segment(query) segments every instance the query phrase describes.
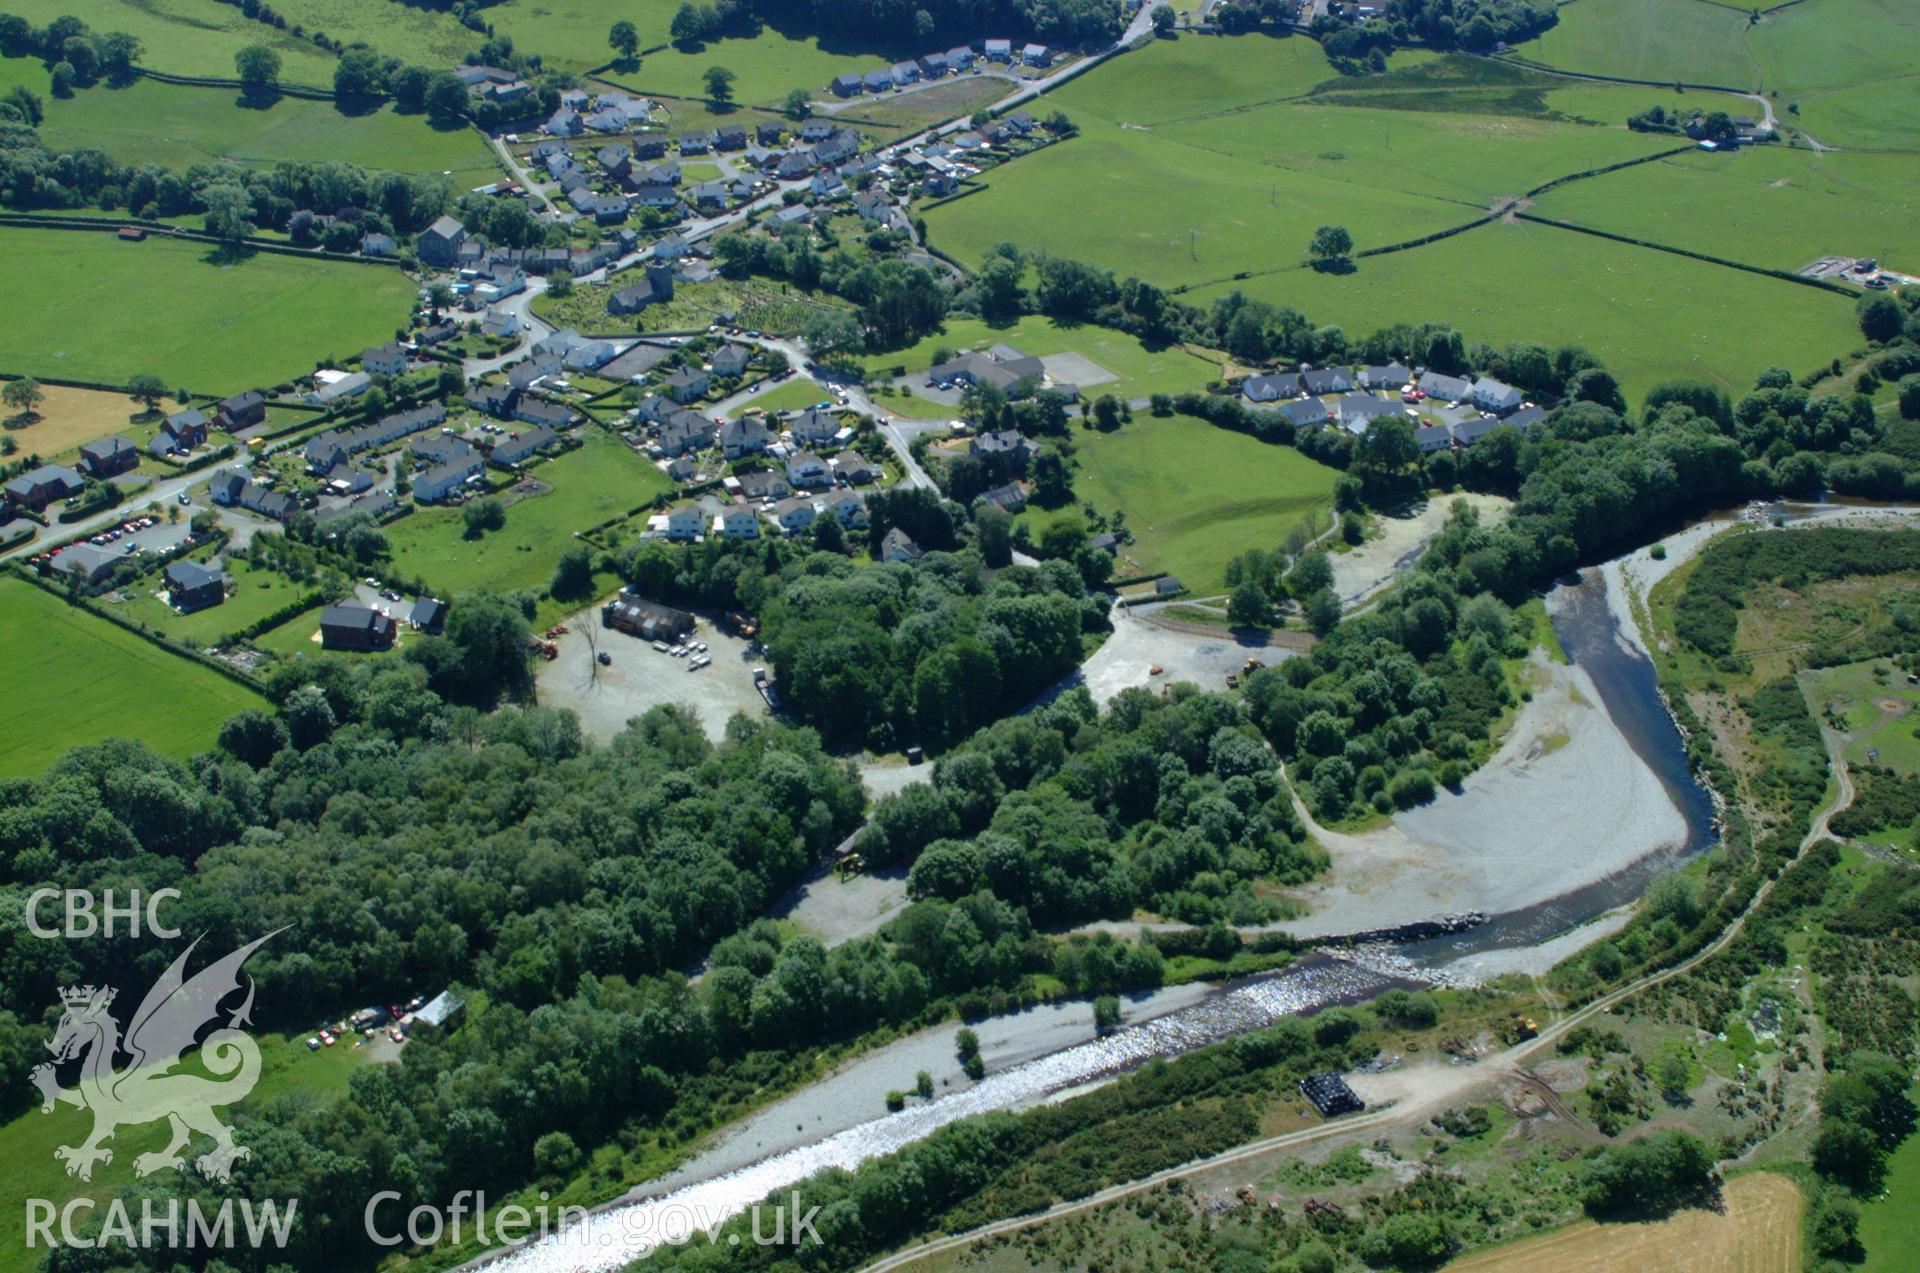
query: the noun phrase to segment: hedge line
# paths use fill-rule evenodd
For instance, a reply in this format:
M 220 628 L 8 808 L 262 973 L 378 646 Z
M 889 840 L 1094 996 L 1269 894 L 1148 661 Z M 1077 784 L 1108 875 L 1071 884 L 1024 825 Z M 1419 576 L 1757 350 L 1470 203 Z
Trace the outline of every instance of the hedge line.
M 1666 89 L 1670 90 L 1676 87 L 1688 90 L 1717 92 L 1749 96 L 1749 89 L 1730 86 L 1679 81 L 1657 81 L 1570 71 L 1546 65 L 1516 54 L 1509 53 L 1501 56 L 1485 55 L 1491 60 L 1506 62 L 1540 72 L 1569 78 Z
M 195 77 L 162 72 L 142 67 L 135 67 L 134 71 L 139 77 L 153 80 L 160 83 L 179 86 L 213 88 L 230 88 L 244 92 L 245 86 L 240 80 L 216 77 Z M 282 82 L 276 86 L 275 95 L 318 101 L 333 101 L 336 95 L 333 91 L 315 86 Z
M 1852 298 L 1858 295 L 1853 290 L 1827 280 L 1810 278 L 1787 271 L 1757 266 L 1674 246 L 1653 242 L 1541 216 L 1526 212 L 1515 212 L 1517 218 L 1635 246 L 1642 247 L 1834 293 Z
M 124 226 L 133 225 L 170 238 L 211 244 L 217 246 L 232 246 L 234 242 L 210 234 L 129 215 L 123 218 L 64 217 L 57 214 L 30 214 L 7 212 L 0 214 L 0 225 L 21 228 L 67 230 L 116 233 Z M 368 257 L 355 253 L 339 253 L 317 248 L 300 248 L 285 241 L 248 236 L 237 242 L 255 250 L 309 259 L 318 259 L 401 268 L 401 263 L 397 258 Z

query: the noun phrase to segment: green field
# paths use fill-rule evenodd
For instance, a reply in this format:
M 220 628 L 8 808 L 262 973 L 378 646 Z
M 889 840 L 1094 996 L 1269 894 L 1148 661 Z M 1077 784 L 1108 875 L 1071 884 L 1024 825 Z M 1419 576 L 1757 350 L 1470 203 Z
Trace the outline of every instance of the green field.
M 798 377 L 753 398 L 747 405 L 761 408 L 770 413 L 802 409 L 831 398 L 830 394 L 817 383 L 804 377 Z
M 542 591 L 548 584 L 561 555 L 573 542 L 573 534 L 643 505 L 673 486 L 668 478 L 622 443 L 590 425 L 583 432 L 586 445 L 530 470 L 529 477 L 554 488 L 548 493 L 519 500 L 508 508 L 505 528 L 476 541 L 464 539 L 461 512 L 458 508 L 425 508 L 387 527 L 397 569 L 408 576 L 424 578 L 439 595 L 450 597 L 472 589 Z
M 263 166 L 286 160 L 309 162 L 350 162 L 362 168 L 421 174 L 455 173 L 457 185 L 477 184 L 497 171 L 492 154 L 478 134 L 470 129 L 436 130 L 420 116 L 401 116 L 389 109 L 366 115 L 343 114 L 331 103 L 284 97 L 267 109 L 241 106 L 234 90 L 173 85 L 143 79 L 123 88 L 96 88 L 59 100 L 46 91 L 47 74 L 38 62 L 15 58 L 0 66 L 0 75 L 24 66 L 31 72 L 23 80 L 42 94 L 48 116 L 39 131 L 50 149 L 98 148 L 126 165 L 159 164 L 182 172 L 196 164 L 226 161 Z
M 231 581 L 227 601 L 182 616 L 153 595 L 164 585 L 159 573 L 149 576 L 138 596 L 121 604 L 104 603 L 118 615 L 164 633 L 170 638 L 206 647 L 224 636 L 259 621 L 313 591 L 312 585 L 297 583 L 273 571 L 259 569 L 244 560 L 232 560 L 225 569 Z
M 112 1137 L 113 1162 L 96 1167 L 93 1182 L 84 1184 L 68 1176 L 53 1151 L 59 1146 L 80 1144 L 92 1123 L 92 1112 L 63 1105 L 44 1115 L 37 1106 L 0 1127 L 0 1193 L 11 1199 L 42 1198 L 61 1201 L 84 1196 L 101 1203 L 134 1182 L 134 1161 L 140 1154 L 160 1150 L 168 1140 L 165 1120 L 124 1125 Z M 250 1095 L 234 1109 L 248 1111 L 285 1098 L 324 1103 L 345 1091 L 348 1077 L 366 1055 L 347 1042 L 312 1053 L 304 1047 L 305 1036 L 255 1035 L 261 1054 L 261 1074 Z M 24 1208 L 17 1205 L 0 1209 L 0 1273 L 25 1273 L 44 1264 L 44 1255 L 25 1246 Z M 197 1054 L 190 1054 L 186 1072 L 198 1070 Z M 211 1142 L 197 1137 L 192 1152 L 204 1150 Z M 138 1218 L 138 1203 L 132 1203 L 132 1214 Z
M 0 368 L 116 384 L 147 371 L 202 393 L 228 393 L 305 373 L 326 356 L 342 357 L 390 336 L 406 319 L 414 285 L 397 269 L 258 253 L 233 266 L 209 263 L 209 245 L 156 239 L 126 244 L 104 233 L 0 229 L 0 271 L 14 295 L 46 298 L 55 303 L 46 322 L 11 322 L 0 327 Z
M 1042 316 L 1029 316 L 1010 326 L 994 327 L 976 319 L 949 318 L 942 330 L 903 350 L 863 356 L 869 374 L 882 375 L 895 366 L 904 366 L 908 375 L 922 380 L 936 349 L 981 349 L 1004 342 L 1033 357 L 1076 352 L 1118 378 L 1105 383 L 1079 382 L 1086 396 L 1110 394 L 1126 399 L 1197 390 L 1217 376 L 1220 368 L 1178 347 L 1151 350 L 1130 335 L 1101 327 L 1063 325 Z
M 613 71 L 602 77 L 640 92 L 690 98 L 705 98 L 704 74 L 709 67 L 721 66 L 734 71 L 733 100 L 743 106 L 777 106 L 792 89 L 804 89 L 825 100 L 831 79 L 842 73 L 865 73 L 930 50 L 921 48 L 866 52 L 829 50 L 818 37 L 790 38 L 769 26 L 754 40 L 725 39 L 686 50 L 676 46 L 644 56 L 639 71 Z M 581 69 L 605 63 L 612 55 L 605 45 L 606 25 L 600 25 L 597 52 L 589 48 L 574 65 Z M 538 33 L 529 33 L 528 40 L 539 41 Z
M 231 714 L 264 703 L 258 695 L 227 678 L 59 600 L 31 584 L 12 577 L 0 579 L 0 665 L 11 669 L 11 689 L 0 706 L 0 776 L 35 775 L 69 747 L 114 735 L 133 736 L 162 754 L 183 758 L 212 744 L 218 725 Z
M 77 5 L 68 0 L 8 0 L 5 11 L 21 16 L 38 28 L 67 13 L 81 16 L 94 31 L 124 31 L 137 37 L 143 45 L 140 65 L 167 73 L 200 77 L 235 78 L 234 55 L 247 46 L 264 43 L 278 52 L 282 60 L 282 82 L 330 89 L 336 59 L 308 42 L 249 19 L 238 8 L 215 0 L 91 0 Z
M 1769 364 L 1804 372 L 1859 343 L 1850 299 L 1800 285 L 1522 221 L 1485 226 L 1425 247 L 1365 260 L 1352 275 L 1331 275 L 1300 269 L 1196 291 L 1184 299 L 1203 305 L 1237 287 L 1253 297 L 1295 307 L 1315 320 L 1361 335 L 1394 321 L 1450 323 L 1470 340 L 1580 343 L 1601 358 L 1634 399 L 1661 380 L 1703 376 L 1741 394 Z
M 1849 739 L 1844 756 L 1851 765 L 1875 763 L 1906 773 L 1920 773 L 1920 737 L 1916 737 L 1916 727 L 1920 727 L 1920 688 L 1907 684 L 1898 669 L 1883 659 L 1834 667 L 1807 674 L 1808 698 L 1816 713 L 1832 709 L 1843 721 Z M 1868 748 L 1878 751 L 1877 760 L 1868 759 Z
M 437 69 L 459 65 L 467 53 L 477 50 L 487 37 L 463 26 L 450 12 L 388 0 L 273 0 L 272 8 L 289 22 L 346 44 L 358 41 L 406 62 Z
M 1704 0 L 1575 0 L 1559 8 L 1557 24 L 1535 41 L 1522 45 L 1519 51 L 1525 58 L 1572 71 L 1659 82 L 1708 83 L 1744 89 L 1760 83 L 1760 66 L 1748 44 L 1748 13 Z
M 681 0 L 507 0 L 488 9 L 485 17 L 497 33 L 511 37 L 519 49 L 540 51 L 550 64 L 582 72 L 606 64 L 614 55 L 606 40 L 613 22 L 624 20 L 634 23 L 643 50 L 669 41 L 669 26 Z
M 1874 255 L 1894 265 L 1920 265 L 1920 167 L 1911 158 L 1861 154 L 1823 154 L 1765 146 L 1728 155 L 1695 151 L 1595 180 L 1571 184 L 1543 195 L 1533 210 L 1541 215 L 1775 269 L 1796 270 L 1825 255 Z
M 1090 501 L 1105 516 L 1121 510 L 1136 541 L 1124 551 L 1147 570 L 1174 573 L 1198 596 L 1223 590 L 1226 562 L 1249 547 L 1275 547 L 1294 524 L 1329 507 L 1336 472 L 1287 447 L 1276 446 L 1184 416 L 1157 418 L 1141 413 L 1115 433 L 1076 432 L 1075 504 L 1057 512 L 1033 510 L 1023 514 L 1036 532 L 1053 517 L 1075 514 L 1078 504 Z
M 1910 1135 L 1889 1158 L 1883 1194 L 1862 1204 L 1859 1239 L 1867 1254 L 1863 1263 L 1857 1266 L 1859 1273 L 1904 1273 L 1912 1267 L 1915 1250 L 1920 1250 L 1920 1136 Z M 1909 1095 L 1920 1100 L 1920 1090 Z
M 1249 106 L 1301 97 L 1317 85 L 1338 78 L 1318 43 L 1305 38 L 1212 39 L 1188 35 L 1160 41 L 1127 56 L 1122 65 L 1079 77 L 1049 96 L 1048 101 L 1084 125 L 1092 116 L 1110 123 L 1154 125 L 1192 117 L 1226 114 Z M 1432 56 L 1422 52 L 1399 52 L 1392 58 L 1395 71 L 1420 65 Z

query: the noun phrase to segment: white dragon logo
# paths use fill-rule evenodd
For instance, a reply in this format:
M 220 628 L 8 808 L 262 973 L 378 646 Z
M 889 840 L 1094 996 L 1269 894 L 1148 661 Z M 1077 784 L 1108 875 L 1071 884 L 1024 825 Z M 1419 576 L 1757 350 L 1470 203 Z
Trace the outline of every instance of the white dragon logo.
M 94 1129 L 82 1144 L 54 1149 L 69 1174 L 90 1181 L 95 1164 L 112 1162 L 112 1151 L 103 1145 L 119 1127 L 168 1120 L 172 1139 L 162 1151 L 141 1154 L 134 1162 L 137 1176 L 186 1165 L 182 1151 L 195 1131 L 212 1138 L 216 1146 L 197 1160 L 198 1171 L 209 1180 L 227 1181 L 234 1162 L 250 1156 L 250 1151 L 234 1142 L 232 1132 L 212 1111 L 243 1100 L 260 1077 L 261 1059 L 257 1044 L 237 1026 L 248 1024 L 255 990 L 251 977 L 245 979 L 246 999 L 220 1027 L 198 1042 L 200 1060 L 211 1077 L 173 1072 L 205 1026 L 216 1021 L 222 1000 L 241 989 L 241 964 L 279 929 L 220 959 L 188 980 L 182 975 L 198 939 L 187 947 L 155 983 L 129 1022 L 124 1042 L 110 1009 L 117 992 L 112 987 L 73 987 L 60 990 L 66 1009 L 48 1046 L 55 1060 L 37 1066 L 30 1075 L 44 1097 L 42 1113 L 51 1113 L 58 1102 L 93 1111 Z M 83 1057 L 80 1078 L 74 1089 L 59 1088 L 55 1066 Z M 123 1050 L 132 1062 L 117 1070 L 114 1061 Z

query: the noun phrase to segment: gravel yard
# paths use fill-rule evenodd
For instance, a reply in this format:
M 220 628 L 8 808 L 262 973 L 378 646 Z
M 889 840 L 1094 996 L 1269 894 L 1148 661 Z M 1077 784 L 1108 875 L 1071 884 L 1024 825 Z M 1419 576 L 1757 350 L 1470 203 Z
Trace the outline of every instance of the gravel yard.
M 748 642 L 723 634 L 703 618 L 693 638 L 708 644 L 712 665 L 690 672 L 688 660 L 657 652 L 649 643 L 620 632 L 601 629 L 597 604 L 568 618 L 569 633 L 557 639 L 558 658 L 539 667 L 536 684 L 542 704 L 575 710 L 587 735 L 603 742 L 623 731 L 627 722 L 661 703 L 680 703 L 692 709 L 710 736 L 718 740 L 728 719 L 738 712 L 761 716 L 767 711 L 752 679 L 752 669 L 765 663 L 748 654 Z M 595 667 L 595 646 L 612 658 L 609 665 Z M 593 624 L 595 643 L 589 642 L 583 625 Z

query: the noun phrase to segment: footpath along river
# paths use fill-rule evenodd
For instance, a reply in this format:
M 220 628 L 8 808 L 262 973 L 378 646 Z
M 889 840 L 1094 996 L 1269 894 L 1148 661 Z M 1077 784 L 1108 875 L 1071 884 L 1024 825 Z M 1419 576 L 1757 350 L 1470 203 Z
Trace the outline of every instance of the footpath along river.
M 1531 906 L 1490 917 L 1472 930 L 1395 947 L 1393 967 L 1405 969 L 1417 982 L 1322 954 L 1307 955 L 1283 971 L 1206 988 L 1183 987 L 1135 998 L 1128 1013 L 1135 1023 L 1104 1038 L 1089 1038 L 1092 1023 L 1084 1005 L 1046 1007 L 973 1024 L 995 1069 L 979 1082 L 879 1118 L 866 1115 L 878 1103 L 877 1092 L 904 1086 L 918 1067 L 951 1085 L 951 1030 L 931 1032 L 889 1045 L 838 1074 L 772 1105 L 670 1175 L 610 1204 L 586 1220 L 479 1261 L 492 1273 L 600 1273 L 642 1258 L 664 1240 L 706 1240 L 699 1232 L 827 1168 L 852 1168 L 868 1158 L 893 1152 L 960 1118 L 1030 1106 L 1144 1064 L 1151 1057 L 1170 1057 L 1333 1004 L 1362 1001 L 1395 984 L 1416 984 L 1422 975 L 1447 977 L 1449 966 L 1502 951 L 1516 951 L 1569 933 L 1638 897 L 1651 876 L 1715 842 L 1715 809 L 1711 797 L 1691 776 L 1682 742 L 1657 692 L 1654 669 L 1637 645 L 1619 627 L 1601 571 L 1589 571 L 1580 583 L 1560 589 L 1551 606 L 1555 630 L 1570 660 L 1590 676 L 1603 707 L 1637 757 L 1650 767 L 1686 822 L 1684 840 L 1662 844 L 1599 880 Z

